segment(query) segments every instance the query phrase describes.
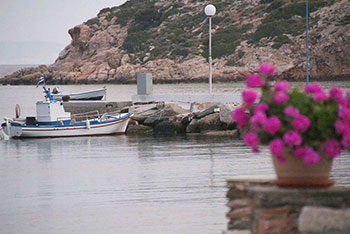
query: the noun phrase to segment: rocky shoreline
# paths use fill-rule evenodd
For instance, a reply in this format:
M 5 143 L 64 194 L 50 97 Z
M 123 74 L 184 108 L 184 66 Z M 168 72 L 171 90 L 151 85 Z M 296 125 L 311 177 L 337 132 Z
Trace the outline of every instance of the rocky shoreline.
M 62 77 L 62 79 L 54 79 L 49 67 L 45 65 L 41 65 L 37 67 L 30 67 L 21 69 L 17 71 L 10 75 L 5 76 L 0 79 L 0 85 L 36 85 L 41 75 L 44 74 L 45 78 L 46 84 L 51 85 L 68 85 L 91 84 L 137 84 L 136 74 L 132 76 L 126 76 L 123 78 L 104 80 L 92 80 L 87 77 L 78 79 L 67 79 Z M 208 83 L 208 77 L 198 77 L 194 78 L 188 77 L 178 77 L 177 79 L 155 78 L 153 81 L 154 84 L 166 84 L 189 83 Z M 327 75 L 314 77 L 310 76 L 310 80 L 325 81 L 347 81 L 350 79 L 350 75 L 342 74 L 340 75 Z M 241 82 L 246 79 L 244 74 L 240 75 L 242 76 L 234 77 L 235 76 L 230 77 L 224 76 L 226 77 L 213 77 L 213 83 Z M 281 79 L 289 81 L 301 81 L 300 76 L 295 77 L 289 74 L 281 74 L 270 78 L 273 79 Z M 305 72 L 303 72 L 303 76 L 305 76 Z
M 126 75 L 122 78 L 111 79 L 105 80 L 106 79 L 101 80 L 89 79 L 88 77 L 76 79 L 69 79 L 65 78 L 59 79 L 54 79 L 50 67 L 45 65 L 41 65 L 36 67 L 23 68 L 9 75 L 0 78 L 0 84 L 5 85 L 36 85 L 42 73 L 45 77 L 46 84 L 51 85 L 67 85 L 90 84 L 137 84 L 136 73 L 132 76 Z M 189 83 L 208 83 L 208 76 L 198 77 L 190 77 L 184 76 L 182 77 L 178 77 L 176 80 L 167 78 L 154 78 L 153 81 L 154 84 L 166 84 Z M 213 77 L 213 83 L 238 82 L 245 80 L 245 76 L 243 74 L 238 77 Z
M 231 117 L 231 113 L 237 105 L 235 104 L 221 104 L 207 103 L 197 104 L 193 103 L 187 108 L 176 103 L 161 103 L 137 105 L 128 108 L 134 115 L 128 126 L 126 133 L 128 135 L 168 135 L 189 134 L 212 135 L 228 135 L 237 136 L 236 125 Z
M 129 123 L 126 131 L 126 135 L 140 136 L 151 135 L 178 135 L 193 134 L 214 136 L 225 135 L 237 137 L 238 135 L 235 122 L 231 119 L 231 113 L 239 104 L 200 103 L 167 103 L 163 102 L 143 103 L 137 103 L 131 104 L 126 102 L 124 103 L 119 103 L 120 105 L 109 109 L 106 111 L 113 112 L 130 112 L 134 114 Z M 82 111 L 80 107 L 69 107 L 64 105 L 66 110 L 73 113 Z M 101 114 L 105 109 L 105 105 L 100 105 L 100 107 L 96 107 L 96 110 L 101 110 Z

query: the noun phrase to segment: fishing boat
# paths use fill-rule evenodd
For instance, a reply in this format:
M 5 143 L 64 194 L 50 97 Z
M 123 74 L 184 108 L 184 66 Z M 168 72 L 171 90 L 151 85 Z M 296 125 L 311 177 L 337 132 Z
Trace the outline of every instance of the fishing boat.
M 104 87 L 100 89 L 98 89 L 86 91 L 74 93 L 69 93 L 65 94 L 61 93 L 60 89 L 58 87 L 54 87 L 51 94 L 54 100 L 62 100 L 62 98 L 66 97 L 70 100 L 101 100 L 105 99 L 106 95 L 106 88 Z
M 49 90 L 44 86 L 43 88 L 46 99 L 45 101 L 38 101 L 36 104 L 36 117 L 28 117 L 21 119 L 17 115 L 14 119 L 5 118 L 5 122 L 1 124 L 4 133 L 10 138 L 57 137 L 90 136 L 101 135 L 125 134 L 128 123 L 133 114 L 131 113 L 105 113 L 101 115 L 97 111 L 73 115 L 69 112 L 65 112 L 62 101 L 54 100 Z

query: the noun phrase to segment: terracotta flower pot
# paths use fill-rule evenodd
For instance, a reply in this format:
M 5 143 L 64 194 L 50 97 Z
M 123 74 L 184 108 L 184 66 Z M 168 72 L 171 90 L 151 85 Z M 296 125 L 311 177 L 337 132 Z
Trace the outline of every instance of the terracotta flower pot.
M 326 187 L 330 186 L 334 184 L 334 180 L 329 179 L 330 173 L 332 167 L 333 159 L 325 155 L 321 155 L 321 161 L 311 166 L 306 165 L 303 161 L 297 158 L 291 154 L 287 153 L 283 155 L 287 158 L 287 162 L 283 163 L 278 162 L 274 156 L 273 158 L 273 163 L 277 177 L 276 184 L 281 187 Z

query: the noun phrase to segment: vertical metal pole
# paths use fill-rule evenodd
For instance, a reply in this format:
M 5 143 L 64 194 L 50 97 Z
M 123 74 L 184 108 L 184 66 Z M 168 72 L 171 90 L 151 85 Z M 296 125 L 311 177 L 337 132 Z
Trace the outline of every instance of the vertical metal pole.
M 212 94 L 212 61 L 211 48 L 212 44 L 211 39 L 211 28 L 212 20 L 210 16 L 209 18 L 209 94 Z
M 306 0 L 306 83 L 309 83 L 309 33 L 308 26 L 309 28 L 308 9 L 308 0 Z

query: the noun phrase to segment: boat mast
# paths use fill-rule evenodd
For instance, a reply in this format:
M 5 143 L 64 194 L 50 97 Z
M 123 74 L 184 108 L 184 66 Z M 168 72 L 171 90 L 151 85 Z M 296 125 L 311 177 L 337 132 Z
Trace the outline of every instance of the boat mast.
M 43 89 L 48 98 L 49 98 L 50 102 L 53 102 L 54 100 L 49 90 L 48 91 L 44 85 L 43 88 Z

